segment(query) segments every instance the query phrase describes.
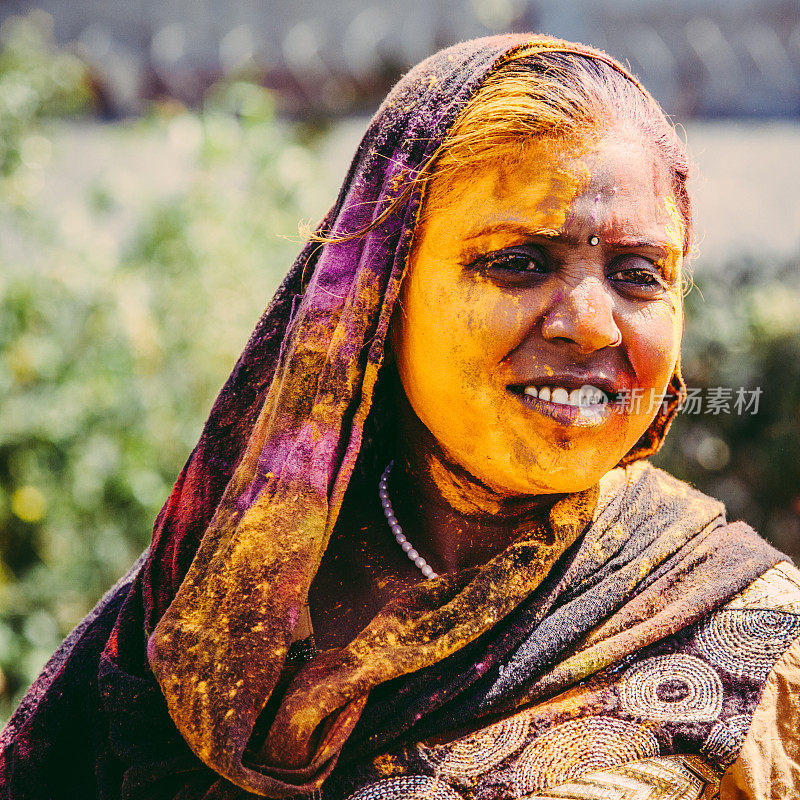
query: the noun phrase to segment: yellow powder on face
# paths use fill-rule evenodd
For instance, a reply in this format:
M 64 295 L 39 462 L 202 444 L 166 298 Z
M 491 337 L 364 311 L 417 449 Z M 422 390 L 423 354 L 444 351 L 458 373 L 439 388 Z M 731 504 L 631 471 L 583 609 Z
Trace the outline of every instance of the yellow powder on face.
M 553 375 L 570 368 L 576 358 L 590 363 L 589 350 L 566 349 L 542 338 L 542 320 L 554 306 L 584 327 L 612 314 L 628 319 L 621 370 L 633 359 L 635 366 L 629 385 L 664 390 L 677 360 L 680 326 L 680 307 L 668 296 L 650 303 L 625 300 L 608 281 L 607 264 L 596 265 L 606 246 L 596 249 L 588 245 L 591 236 L 654 239 L 665 242 L 670 253 L 681 251 L 682 230 L 676 204 L 653 183 L 654 165 L 650 152 L 622 137 L 608 137 L 592 144 L 547 139 L 525 142 L 524 147 L 497 150 L 467 176 L 455 170 L 430 184 L 392 332 L 392 344 L 403 387 L 415 412 L 451 459 L 499 495 L 578 491 L 593 484 L 626 453 L 650 423 L 652 415 L 614 415 L 613 422 L 596 431 L 568 429 L 527 411 L 507 390 L 530 374 Z M 537 282 L 509 281 L 490 266 L 507 253 L 528 253 L 544 247 L 553 263 L 541 272 L 553 278 Z M 461 486 L 442 480 L 444 490 L 461 494 Z
M 665 229 L 666 235 L 672 239 L 683 241 L 685 226 L 675 200 L 671 195 L 664 198 L 664 203 L 666 211 L 670 221 Z
M 526 159 L 520 160 L 519 151 L 500 151 L 488 160 L 480 174 L 472 176 L 465 192 L 464 177 L 434 183 L 426 200 L 426 208 L 411 259 L 411 269 L 400 301 L 403 312 L 400 321 L 405 350 L 397 355 L 405 391 L 424 407 L 414 409 L 423 420 L 429 412 L 437 415 L 445 429 L 440 439 L 457 459 L 475 446 L 474 432 L 486 429 L 487 418 L 468 407 L 460 407 L 458 415 L 440 414 L 452 395 L 466 391 L 482 396 L 485 405 L 490 405 L 493 388 L 487 384 L 481 371 L 470 368 L 485 355 L 487 336 L 498 330 L 514 330 L 524 326 L 529 311 L 515 296 L 476 271 L 465 274 L 464 263 L 480 253 L 499 249 L 519 240 L 524 231 L 552 232 L 563 227 L 571 202 L 589 178 L 585 164 L 572 171 L 552 162 L 557 145 L 547 139 L 527 146 Z M 429 327 L 436 327 L 445 346 L 436 358 L 416 358 L 411 370 L 403 353 L 429 350 L 435 333 Z M 435 275 L 422 276 L 413 265 L 422 262 L 436 266 Z M 419 320 L 424 317 L 433 325 L 403 325 L 403 319 Z M 497 442 L 503 459 L 508 460 L 507 442 Z M 430 393 L 427 388 L 439 384 L 441 392 Z M 495 419 L 493 427 L 503 426 L 502 419 Z M 429 399 L 436 408 L 424 408 Z
M 497 515 L 503 507 L 502 499 L 490 491 L 470 480 L 465 476 L 458 476 L 434 454 L 428 454 L 426 461 L 429 477 L 438 490 L 443 500 L 455 511 L 466 516 Z

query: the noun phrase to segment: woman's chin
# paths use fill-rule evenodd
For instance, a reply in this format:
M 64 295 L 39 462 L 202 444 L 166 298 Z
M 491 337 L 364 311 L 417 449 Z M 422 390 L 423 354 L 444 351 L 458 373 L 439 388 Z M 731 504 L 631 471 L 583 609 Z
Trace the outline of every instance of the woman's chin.
M 570 494 L 584 491 L 596 485 L 605 474 L 616 465 L 612 464 L 608 468 L 596 469 L 577 469 L 564 473 L 558 473 L 539 476 L 533 484 L 543 487 L 539 489 L 539 493 L 560 494 Z
M 585 430 L 583 436 L 554 437 L 538 435 L 521 440 L 517 437 L 497 447 L 495 457 L 485 453 L 486 457 L 480 465 L 466 454 L 456 459 L 464 469 L 500 495 L 564 494 L 583 491 L 597 484 L 604 475 L 616 467 L 638 438 L 628 431 L 610 430 L 600 441 Z M 508 453 L 514 453 L 514 458 L 508 459 Z
M 596 485 L 605 474 L 615 467 L 624 454 L 622 449 L 619 454 L 607 452 L 603 453 L 564 452 L 555 450 L 550 453 L 540 451 L 535 459 L 521 461 L 511 465 L 507 462 L 484 465 L 484 469 L 477 469 L 475 464 L 461 462 L 462 467 L 486 486 L 501 496 L 530 496 L 544 494 L 566 494 L 584 491 Z

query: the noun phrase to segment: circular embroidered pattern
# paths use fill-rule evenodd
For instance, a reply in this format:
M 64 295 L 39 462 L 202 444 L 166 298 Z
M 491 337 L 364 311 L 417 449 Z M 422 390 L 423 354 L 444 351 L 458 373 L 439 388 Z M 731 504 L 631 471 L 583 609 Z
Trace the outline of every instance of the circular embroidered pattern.
M 436 771 L 437 775 L 454 778 L 479 776 L 487 772 L 521 747 L 525 740 L 529 727 L 528 716 L 519 715 L 495 724 L 448 744 L 432 746 L 420 745 L 420 752 L 425 759 Z
M 627 713 L 639 717 L 662 721 L 689 721 L 712 720 L 718 717 L 722 707 L 723 693 L 722 682 L 713 667 L 697 657 L 685 654 L 669 654 L 649 658 L 630 667 L 623 676 L 619 690 L 622 709 Z
M 652 732 L 642 726 L 610 717 L 587 717 L 563 723 L 552 728 L 538 737 L 525 748 L 516 762 L 513 775 L 514 789 L 518 796 L 560 784 L 597 770 L 611 768 L 627 762 L 657 756 L 659 752 L 658 741 Z
M 700 626 L 696 639 L 700 651 L 712 663 L 739 677 L 765 679 L 775 663 L 800 635 L 800 615 L 770 610 L 724 610 L 713 615 Z
M 348 800 L 462 800 L 461 795 L 441 780 L 427 776 L 415 776 L 411 775 L 385 779 L 362 787 L 349 796 Z
M 735 761 L 741 749 L 751 721 L 750 715 L 743 714 L 734 716 L 722 722 L 716 723 L 701 748 L 703 753 L 714 759 L 721 765 L 727 767 Z

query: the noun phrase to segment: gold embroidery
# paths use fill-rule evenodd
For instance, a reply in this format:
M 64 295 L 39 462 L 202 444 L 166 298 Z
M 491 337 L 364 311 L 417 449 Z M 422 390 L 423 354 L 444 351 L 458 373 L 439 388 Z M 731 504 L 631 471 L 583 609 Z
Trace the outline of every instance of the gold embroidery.
M 800 612 L 800 571 L 789 562 L 783 561 L 769 570 L 727 604 L 727 608 L 769 608 L 782 611 Z
M 610 717 L 592 716 L 573 720 L 554 726 L 535 739 L 525 749 L 515 763 L 512 780 L 517 796 L 522 796 L 597 770 L 614 768 L 624 763 L 658 755 L 660 746 L 653 733 L 644 726 Z
M 709 755 L 723 765 L 727 766 L 734 762 L 740 751 L 753 717 L 749 714 L 739 714 L 715 724 L 706 740 L 702 746 L 702 752 Z
M 718 775 L 700 759 L 692 757 L 663 757 L 646 759 L 627 763 L 614 768 L 599 770 L 535 795 L 528 795 L 524 800 L 707 800 L 711 800 L 718 786 Z
M 800 635 L 800 616 L 788 612 L 759 609 L 740 608 L 736 609 L 725 609 L 712 615 L 701 625 L 696 638 L 696 643 L 704 657 L 715 666 L 720 667 L 732 674 L 764 680 L 777 660 Z
M 519 714 L 447 744 L 428 746 L 420 744 L 419 749 L 422 756 L 434 769 L 438 776 L 457 779 L 474 777 L 486 773 L 522 746 L 528 733 L 529 723 L 527 714 Z
M 626 671 L 620 685 L 620 698 L 622 709 L 630 715 L 661 721 L 707 721 L 716 719 L 722 709 L 723 695 L 722 682 L 714 669 L 699 658 L 686 654 L 679 653 L 654 656 L 634 665 Z
M 422 775 L 406 776 L 384 779 L 362 787 L 349 796 L 347 800 L 461 800 L 461 795 L 441 780 Z

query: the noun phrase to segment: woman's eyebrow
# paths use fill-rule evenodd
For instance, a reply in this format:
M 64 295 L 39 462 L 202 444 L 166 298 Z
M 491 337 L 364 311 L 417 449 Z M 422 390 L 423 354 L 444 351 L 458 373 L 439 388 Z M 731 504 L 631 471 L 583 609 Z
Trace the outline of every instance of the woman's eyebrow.
M 529 226 L 511 221 L 503 221 L 482 226 L 466 233 L 463 237 L 464 240 L 469 240 L 499 233 L 508 233 L 515 234 L 529 238 L 539 238 L 556 239 L 568 241 L 572 238 L 558 230 L 550 228 L 533 228 Z
M 651 238 L 631 236 L 612 237 L 602 236 L 605 245 L 613 248 L 628 249 L 635 249 L 644 248 L 661 250 L 666 255 L 679 250 L 675 245 L 666 241 Z
M 536 228 L 512 221 L 503 221 L 485 225 L 468 232 L 462 237 L 466 241 L 500 233 L 514 234 L 528 238 L 541 238 L 571 244 L 583 243 L 583 237 L 552 228 Z M 627 235 L 619 236 L 610 236 L 601 233 L 601 238 L 605 245 L 613 248 L 628 249 L 645 248 L 663 251 L 664 256 L 680 251 L 678 247 L 666 241 L 644 236 Z

